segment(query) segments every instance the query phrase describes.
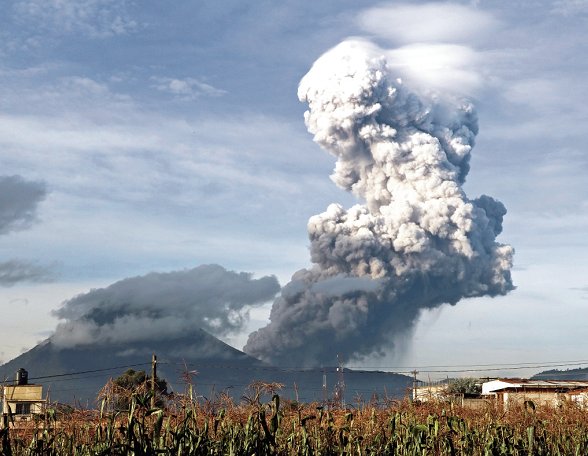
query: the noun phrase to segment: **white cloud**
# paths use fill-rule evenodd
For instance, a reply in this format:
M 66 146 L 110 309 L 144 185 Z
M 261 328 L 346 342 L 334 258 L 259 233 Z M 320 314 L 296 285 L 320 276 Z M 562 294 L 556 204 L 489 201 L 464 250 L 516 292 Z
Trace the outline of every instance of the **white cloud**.
M 417 82 L 420 87 L 460 93 L 464 95 L 472 95 L 483 86 L 484 79 L 481 71 L 482 59 L 477 52 L 466 46 L 451 44 L 413 44 L 394 49 L 387 52 L 390 65 L 401 75 L 406 77 L 409 85 Z
M 398 44 L 430 43 L 435 42 L 450 42 L 471 43 L 472 39 L 481 37 L 498 26 L 498 22 L 490 13 L 466 6 L 450 3 L 429 3 L 420 5 L 404 4 L 371 8 L 363 12 L 358 19 L 359 25 L 366 31 Z
M 163 92 L 166 92 L 183 99 L 193 100 L 201 96 L 221 96 L 228 93 L 224 90 L 216 88 L 211 85 L 194 78 L 186 78 L 182 79 L 163 77 L 154 77 L 152 78 L 156 83 L 155 88 Z
M 303 150 L 306 136 L 299 135 L 290 124 L 258 114 L 216 116 L 164 114 L 148 109 L 126 95 L 113 92 L 107 84 L 87 77 L 68 77 L 51 84 L 39 84 L 35 89 L 9 90 L 0 88 L 6 107 L 5 113 L 0 110 L 0 152 L 5 168 L 13 172 L 40 177 L 47 175 L 47 182 L 54 190 L 95 200 L 114 198 L 119 201 L 140 203 L 167 200 L 167 204 L 190 205 L 206 196 L 204 203 L 231 196 L 243 196 L 243 191 L 289 197 L 300 192 L 300 183 L 284 178 L 292 168 L 303 171 L 298 178 L 303 184 L 314 186 L 318 184 L 309 182 L 310 174 L 320 176 L 310 158 L 315 153 L 324 164 L 330 162 L 311 149 Z M 281 144 L 278 154 L 274 144 Z
M 390 49 L 387 54 L 387 59 L 406 83 L 429 90 L 446 91 L 467 96 L 475 96 L 488 81 L 492 78 L 492 62 L 496 57 L 475 48 L 475 44 L 486 45 L 488 34 L 500 27 L 499 21 L 491 14 L 473 7 L 452 3 L 429 3 L 416 5 L 402 4 L 375 7 L 364 10 L 358 17 L 357 22 L 359 27 Z
M 20 22 L 54 34 L 70 34 L 81 33 L 92 38 L 105 38 L 129 33 L 137 29 L 138 25 L 127 13 L 127 0 L 18 0 L 13 6 L 15 14 Z
M 299 193 L 300 185 L 285 178 L 288 169 L 280 169 L 280 157 L 267 156 L 269 145 L 259 146 L 267 136 L 279 141 L 281 135 L 293 135 L 288 126 L 263 117 L 252 117 L 244 121 L 228 117 L 224 119 L 195 119 L 191 122 L 178 118 L 166 118 L 156 114 L 140 115 L 135 111 L 136 118 L 128 119 L 127 123 L 118 123 L 116 119 L 101 124 L 82 118 L 74 119 L 44 116 L 18 116 L 0 115 L 0 142 L 8 165 L 17 169 L 50 174 L 47 182 L 57 191 L 98 199 L 104 198 L 137 203 L 170 197 L 167 203 L 182 205 L 202 199 L 204 187 L 210 186 L 206 194 L 209 200 L 247 190 L 286 196 Z M 52 158 L 41 170 L 37 165 L 48 157 Z M 233 139 L 242 142 L 240 150 L 235 149 Z M 301 175 L 298 179 L 305 180 L 308 176 Z

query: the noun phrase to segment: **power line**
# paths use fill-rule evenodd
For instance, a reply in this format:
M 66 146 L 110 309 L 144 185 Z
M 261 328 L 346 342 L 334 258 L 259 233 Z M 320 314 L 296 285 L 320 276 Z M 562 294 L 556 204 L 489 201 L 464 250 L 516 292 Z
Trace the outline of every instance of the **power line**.
M 380 366 L 376 367 L 354 366 L 346 367 L 346 374 L 354 375 L 377 374 L 411 374 L 418 369 L 419 373 L 458 373 L 477 372 L 500 371 L 577 366 L 588 364 L 588 360 L 569 360 L 565 361 L 548 361 L 540 363 L 504 363 L 461 365 L 435 365 L 410 367 L 406 366 Z M 305 373 L 320 372 L 337 373 L 338 369 L 334 367 L 326 369 L 322 367 L 292 366 L 288 367 L 266 366 L 251 366 L 220 364 L 214 364 L 157 362 L 161 365 L 192 367 L 203 369 L 223 369 L 257 371 L 267 371 L 285 374 L 290 373 Z M 65 373 L 59 373 L 29 378 L 29 380 L 50 380 L 50 382 L 79 380 L 84 378 L 99 377 L 95 375 L 85 375 L 150 365 L 150 362 L 122 365 L 105 368 L 73 372 Z M 0 384 L 7 384 L 13 382 L 5 381 Z M 385 371 L 369 369 L 386 369 Z M 74 376 L 78 378 L 65 378 Z
M 385 373 L 390 374 L 412 374 L 415 369 L 418 369 L 420 373 L 457 373 L 462 372 L 514 370 L 540 368 L 575 366 L 580 366 L 588 364 L 588 360 L 576 360 L 574 361 L 548 361 L 541 363 L 520 363 L 455 365 L 421 366 L 417 366 L 409 368 L 406 366 L 382 366 L 376 367 L 354 366 L 346 367 L 346 373 L 355 374 Z M 291 366 L 287 367 L 265 366 L 243 366 L 208 364 L 185 364 L 177 363 L 177 365 L 194 367 L 199 368 L 245 370 L 277 371 L 284 373 L 326 372 L 333 373 L 339 372 L 336 367 L 331 367 L 326 369 L 323 367 L 317 367 Z M 386 371 L 371 369 L 387 369 Z M 448 368 L 446 369 L 433 369 L 435 368 Z
M 50 375 L 35 377 L 30 378 L 29 380 L 37 380 L 41 379 L 61 377 L 65 376 L 78 375 L 90 373 L 104 372 L 114 370 L 126 368 L 142 366 L 151 364 L 149 363 L 136 363 L 138 364 L 133 364 L 120 366 L 116 366 L 108 368 L 98 369 L 92 370 L 82 371 L 71 373 L 65 373 Z
M 499 367 L 520 366 L 524 366 L 528 365 L 533 368 L 535 364 L 547 365 L 551 364 L 555 366 L 569 365 L 588 364 L 588 360 L 566 360 L 564 361 L 542 361 L 530 362 L 508 363 L 475 364 L 445 365 L 406 366 L 346 366 L 351 369 L 383 369 L 400 370 L 417 368 L 415 369 L 438 368 L 457 368 L 464 367 L 462 368 L 477 367 Z
M 58 382 L 62 382 L 75 381 L 83 379 L 96 378 L 103 378 L 106 376 L 103 374 L 98 374 L 94 375 L 90 375 L 74 376 L 67 378 L 63 378 L 49 379 L 44 381 L 38 382 L 36 383 L 41 385 L 46 384 L 52 384 Z
M 508 366 L 504 366 L 492 368 L 459 369 L 453 370 L 421 370 L 420 373 L 454 373 L 477 372 L 499 371 L 510 370 L 532 369 L 535 368 L 560 367 L 576 365 L 583 365 L 587 363 L 585 362 L 581 363 L 557 364 L 532 365 L 518 366 L 514 365 Z
M 105 372 L 120 369 L 149 365 L 151 363 L 139 363 L 133 364 L 120 366 L 116 366 L 107 368 L 98 369 L 82 371 L 66 373 L 62 373 L 42 376 L 35 377 L 31 377 L 27 380 L 38 380 L 56 378 L 70 376 L 86 374 L 90 373 Z M 5 381 L 1 383 L 7 384 L 12 382 Z

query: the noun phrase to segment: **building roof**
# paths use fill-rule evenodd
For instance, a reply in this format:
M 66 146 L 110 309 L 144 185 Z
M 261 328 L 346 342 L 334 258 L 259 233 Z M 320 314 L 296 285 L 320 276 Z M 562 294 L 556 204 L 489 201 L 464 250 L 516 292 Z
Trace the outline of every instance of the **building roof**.
M 488 382 L 482 383 L 482 394 L 490 394 L 502 391 L 513 391 L 525 389 L 560 391 L 562 390 L 567 391 L 588 388 L 588 381 L 558 380 L 536 380 L 512 378 L 506 378 L 504 379 L 499 379 Z
M 13 388 L 14 387 L 21 387 L 40 386 L 44 386 L 41 384 L 28 383 L 24 384 L 8 383 L 4 383 L 6 384 L 0 384 L 0 386 L 9 387 Z
M 583 388 L 573 390 L 573 393 L 576 394 L 583 394 L 588 393 L 588 387 L 581 387 Z

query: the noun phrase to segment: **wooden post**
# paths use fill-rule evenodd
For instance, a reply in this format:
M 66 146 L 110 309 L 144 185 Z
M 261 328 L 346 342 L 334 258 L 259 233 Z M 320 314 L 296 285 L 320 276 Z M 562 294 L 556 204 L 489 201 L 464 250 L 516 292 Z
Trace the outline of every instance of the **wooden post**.
M 152 357 L 151 388 L 152 395 L 151 400 L 151 409 L 155 408 L 156 400 L 156 388 L 157 366 L 157 359 L 155 354 L 153 352 Z
M 413 377 L 413 396 L 412 400 L 415 401 L 417 400 L 417 376 L 418 372 L 416 369 L 412 371 Z

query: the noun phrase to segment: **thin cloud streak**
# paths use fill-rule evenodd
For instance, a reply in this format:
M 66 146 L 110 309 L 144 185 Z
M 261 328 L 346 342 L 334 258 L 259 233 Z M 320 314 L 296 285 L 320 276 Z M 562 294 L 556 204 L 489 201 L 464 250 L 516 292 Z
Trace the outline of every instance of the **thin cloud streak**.
M 30 29 L 44 30 L 53 35 L 60 35 L 81 34 L 94 39 L 104 39 L 133 32 L 138 28 L 137 22 L 131 19 L 127 10 L 129 1 L 125 0 L 17 0 L 12 6 L 12 13 L 15 17 L 17 22 Z

